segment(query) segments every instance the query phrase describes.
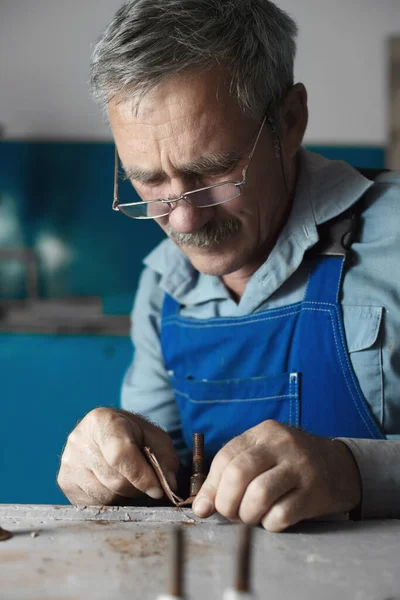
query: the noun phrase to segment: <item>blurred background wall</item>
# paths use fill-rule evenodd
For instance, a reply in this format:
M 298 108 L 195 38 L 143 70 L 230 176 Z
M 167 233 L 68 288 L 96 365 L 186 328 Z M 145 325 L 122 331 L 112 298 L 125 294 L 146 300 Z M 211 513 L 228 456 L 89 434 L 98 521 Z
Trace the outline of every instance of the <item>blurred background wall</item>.
M 113 158 L 112 138 L 97 106 L 92 102 L 88 82 L 91 45 L 121 4 L 120 0 L 2 0 L 0 6 L 0 211 L 0 419 L 2 430 L 0 441 L 0 502 L 65 502 L 54 481 L 63 441 L 78 419 L 96 405 L 118 405 L 121 379 L 132 357 L 128 315 L 136 289 L 142 258 L 162 237 L 155 223 L 137 223 L 111 211 Z M 400 1 L 392 0 L 277 0 L 278 5 L 295 17 L 300 27 L 296 79 L 305 83 L 309 92 L 310 120 L 305 145 L 329 157 L 345 159 L 357 166 L 384 167 L 390 132 L 389 65 L 389 38 L 400 37 Z
M 4 124 L 8 139 L 37 139 L 103 141 L 110 137 L 88 92 L 89 60 L 91 45 L 121 4 L 120 0 L 34 0 L 2 0 L 0 8 L 0 121 Z M 277 0 L 278 5 L 289 12 L 298 22 L 300 30 L 296 70 L 297 78 L 307 85 L 310 95 L 310 122 L 306 140 L 310 143 L 384 146 L 387 141 L 388 96 L 387 91 L 388 67 L 387 56 L 388 38 L 399 34 L 399 0 L 385 0 Z

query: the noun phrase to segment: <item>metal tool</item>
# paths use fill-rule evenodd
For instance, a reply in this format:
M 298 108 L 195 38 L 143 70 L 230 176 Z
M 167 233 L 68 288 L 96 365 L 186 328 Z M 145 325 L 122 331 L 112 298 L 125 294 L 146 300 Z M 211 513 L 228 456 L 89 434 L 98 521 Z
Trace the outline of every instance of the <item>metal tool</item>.
M 157 600 L 185 600 L 184 591 L 184 570 L 185 550 L 183 529 L 180 527 L 174 527 L 172 531 L 171 540 L 170 557 L 168 594 L 163 594 L 158 596 Z
M 252 539 L 253 527 L 246 525 L 240 527 L 237 556 L 236 561 L 236 570 L 235 585 L 233 589 L 232 588 L 226 589 L 223 596 L 223 600 L 244 600 L 254 598 L 252 592 L 250 580 L 251 578 Z
M 193 433 L 193 473 L 190 480 L 190 497 L 193 497 L 197 495 L 204 482 L 206 478 L 206 474 L 204 472 L 204 465 L 205 461 L 204 452 L 204 433 Z

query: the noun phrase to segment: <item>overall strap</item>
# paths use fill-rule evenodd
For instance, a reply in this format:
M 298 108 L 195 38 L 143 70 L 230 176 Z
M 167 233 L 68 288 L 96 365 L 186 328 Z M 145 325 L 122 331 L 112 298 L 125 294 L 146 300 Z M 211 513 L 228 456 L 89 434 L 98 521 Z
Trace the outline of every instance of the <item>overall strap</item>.
M 354 240 L 359 227 L 360 217 L 364 207 L 363 196 L 355 205 L 337 217 L 325 223 L 318 228 L 320 240 L 310 253 L 313 259 L 314 263 L 309 279 L 305 297 L 305 301 L 328 303 L 338 303 L 343 270 L 347 255 Z M 361 174 L 369 179 L 374 180 L 387 169 L 357 169 Z
M 344 257 L 336 256 L 322 256 L 313 260 L 314 262 L 308 282 L 304 300 L 308 302 L 330 304 L 336 304 L 338 301 L 344 263 Z
M 320 240 L 316 246 L 311 250 L 310 255 L 313 264 L 306 291 L 305 300 L 312 302 L 329 303 L 333 304 L 338 302 L 344 264 L 348 253 L 358 228 L 360 208 L 358 204 L 330 221 L 321 225 L 318 229 Z
M 175 315 L 179 314 L 180 307 L 180 303 L 178 302 L 171 296 L 167 293 L 165 293 L 162 309 L 162 323 L 169 317 L 175 316 Z

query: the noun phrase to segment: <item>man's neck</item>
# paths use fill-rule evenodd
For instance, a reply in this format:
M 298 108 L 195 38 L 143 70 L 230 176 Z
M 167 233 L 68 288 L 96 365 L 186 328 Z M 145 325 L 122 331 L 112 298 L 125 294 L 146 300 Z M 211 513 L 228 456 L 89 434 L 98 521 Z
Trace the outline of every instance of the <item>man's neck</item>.
M 232 273 L 222 276 L 221 278 L 225 286 L 236 303 L 239 303 L 240 299 L 243 295 L 249 281 L 253 275 L 264 263 L 272 248 L 271 248 L 265 257 L 261 257 L 257 260 Z
M 254 274 L 265 262 L 275 246 L 284 227 L 289 217 L 292 208 L 295 192 L 298 169 L 297 160 L 296 167 L 288 180 L 288 188 L 289 194 L 285 203 L 281 214 L 278 218 L 272 238 L 266 241 L 264 245 L 259 249 L 259 253 L 247 264 L 237 271 L 228 274 L 221 277 L 224 284 L 229 291 L 233 299 L 238 303 L 243 295 L 249 281 Z

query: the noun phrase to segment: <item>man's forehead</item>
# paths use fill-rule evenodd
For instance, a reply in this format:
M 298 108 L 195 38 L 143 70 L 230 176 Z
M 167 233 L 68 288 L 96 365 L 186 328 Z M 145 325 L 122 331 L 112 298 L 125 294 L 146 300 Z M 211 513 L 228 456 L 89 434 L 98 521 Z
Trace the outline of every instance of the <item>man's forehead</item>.
M 131 179 L 149 180 L 158 178 L 163 170 L 178 170 L 189 173 L 204 172 L 204 159 L 215 165 L 233 163 L 235 159 L 229 161 L 226 155 L 240 155 L 248 143 L 254 127 L 243 115 L 232 98 L 218 87 L 215 77 L 211 77 L 211 81 L 202 77 L 168 82 L 142 98 L 137 111 L 130 100 L 115 101 L 109 104 L 110 121 L 114 134 L 121 160 L 126 172 L 140 175 Z
M 130 129 L 132 134 L 138 139 L 142 139 L 151 137 L 161 140 L 168 139 L 195 131 L 204 138 L 211 138 L 217 130 L 230 132 L 233 127 L 240 128 L 241 121 L 245 120 L 229 91 L 229 87 L 220 71 L 176 76 L 165 81 L 143 97 L 137 106 L 127 99 L 116 99 L 109 104 L 110 123 L 113 129 Z
M 205 121 L 196 124 L 182 119 L 176 122 L 172 121 L 167 125 L 159 122 L 156 128 L 150 127 L 145 123 L 139 123 L 127 126 L 123 132 L 114 132 L 120 158 L 126 174 L 128 178 L 145 183 L 163 179 L 166 172 L 180 172 L 187 175 L 212 173 L 234 165 L 239 160 L 246 147 L 250 135 L 239 136 L 237 128 L 232 126 L 224 133 L 220 123 L 216 122 L 212 123 Z
M 229 135 L 238 125 L 237 120 L 232 114 L 232 120 L 225 110 L 213 110 L 207 106 L 199 107 L 189 106 L 183 107 L 183 103 L 166 106 L 153 107 L 134 115 L 130 104 L 126 102 L 109 108 L 111 127 L 116 135 L 126 135 L 135 140 L 154 140 L 161 143 L 167 140 L 193 136 L 206 140 L 210 139 L 218 135 Z

